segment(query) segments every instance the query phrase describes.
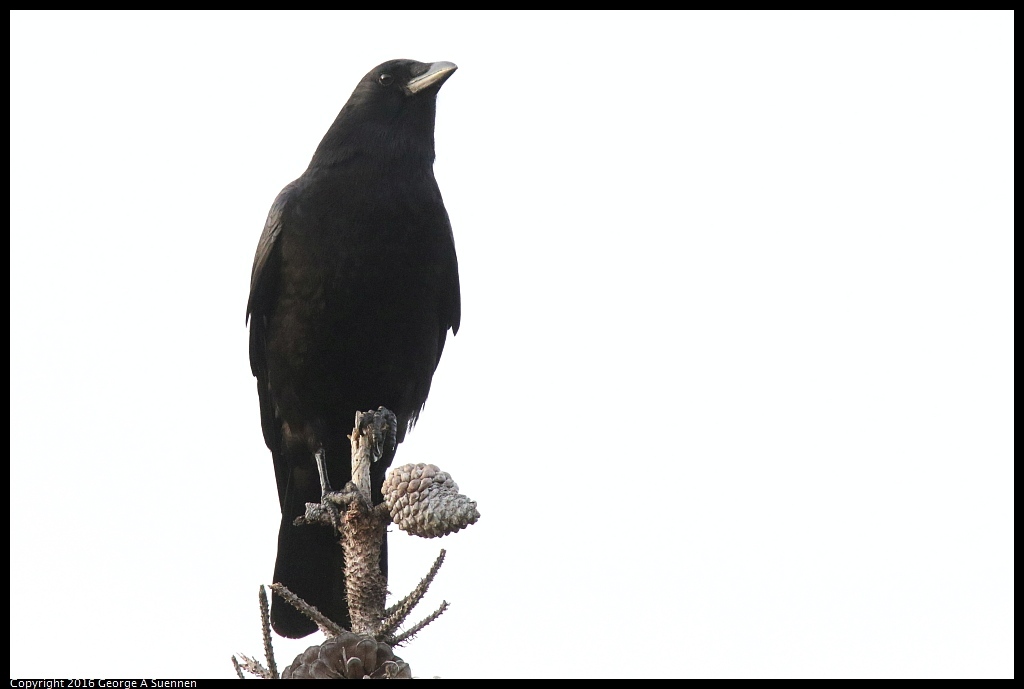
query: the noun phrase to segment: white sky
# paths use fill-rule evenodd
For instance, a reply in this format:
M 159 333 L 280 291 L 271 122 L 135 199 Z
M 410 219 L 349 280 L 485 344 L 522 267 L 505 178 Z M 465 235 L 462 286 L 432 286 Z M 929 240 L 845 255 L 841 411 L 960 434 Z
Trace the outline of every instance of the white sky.
M 418 676 L 598 677 L 1011 677 L 1013 673 L 1013 13 L 448 13 L 405 11 L 306 13 L 12 13 L 11 30 L 11 677 L 232 677 L 231 653 L 261 654 L 256 592 L 272 575 L 279 515 L 271 458 L 263 443 L 243 321 L 253 252 L 272 200 L 299 173 L 362 74 L 386 59 L 451 60 L 461 67 L 439 93 L 436 171 L 454 228 L 462 279 L 463 329 L 447 346 L 420 424 L 398 452 L 397 463 L 430 461 L 450 472 L 483 513 L 478 525 L 438 542 L 391 535 L 392 591 L 406 593 L 445 546 L 450 555 L 420 613 L 448 599 L 451 610 L 400 652 Z M 318 637 L 277 644 L 282 666 Z

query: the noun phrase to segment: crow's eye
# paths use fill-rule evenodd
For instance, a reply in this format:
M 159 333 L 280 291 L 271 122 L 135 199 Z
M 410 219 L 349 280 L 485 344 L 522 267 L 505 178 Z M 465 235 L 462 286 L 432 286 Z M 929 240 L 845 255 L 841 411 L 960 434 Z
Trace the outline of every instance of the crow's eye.
M 378 78 L 378 83 L 384 86 L 390 85 L 393 81 L 392 75 L 385 73 L 381 73 Z

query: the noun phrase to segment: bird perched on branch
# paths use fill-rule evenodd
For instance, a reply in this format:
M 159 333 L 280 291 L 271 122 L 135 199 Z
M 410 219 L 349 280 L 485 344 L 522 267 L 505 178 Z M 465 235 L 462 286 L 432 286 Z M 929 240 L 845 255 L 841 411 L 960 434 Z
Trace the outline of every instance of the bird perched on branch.
M 442 84 L 457 69 L 453 63 L 394 60 L 379 65 L 363 77 L 316 150 L 305 173 L 283 189 L 272 206 L 255 254 L 247 311 L 250 333 L 250 365 L 257 382 L 263 433 L 273 457 L 282 514 L 274 578 L 344 627 L 349 627 L 342 551 L 325 527 L 292 525 L 308 502 L 320 502 L 321 490 L 315 457 L 320 452 L 333 488 L 340 489 L 350 478 L 350 442 L 355 413 L 384 406 L 396 413 L 400 443 L 423 408 L 449 330 L 457 333 L 460 321 L 460 288 L 452 228 L 433 174 L 436 96 Z M 271 619 L 277 633 L 296 638 L 313 633 L 315 625 L 288 604 L 275 599 Z M 374 501 L 381 501 L 380 487 L 394 455 L 393 449 L 371 470 Z

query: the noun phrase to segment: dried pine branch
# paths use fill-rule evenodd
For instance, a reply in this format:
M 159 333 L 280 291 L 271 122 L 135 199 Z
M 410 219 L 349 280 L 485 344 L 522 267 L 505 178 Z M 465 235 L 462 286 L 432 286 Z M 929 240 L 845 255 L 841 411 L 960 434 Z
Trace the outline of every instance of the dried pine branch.
M 398 646 L 411 639 L 430 623 L 436 619 L 448 609 L 449 605 L 446 601 L 443 601 L 439 608 L 432 613 L 426 618 L 408 630 L 385 641 L 392 646 Z
M 447 601 L 407 631 L 397 633 L 436 578 L 447 552 L 442 549 L 425 577 L 402 599 L 385 610 L 386 580 L 379 569 L 380 551 L 387 525 L 393 521 L 405 531 L 425 538 L 454 533 L 480 518 L 475 502 L 460 494 L 452 477 L 433 465 L 419 464 L 397 468 L 385 480 L 384 503 L 374 506 L 369 493 L 370 467 L 395 446 L 397 429 L 394 415 L 383 407 L 376 412 L 356 413 L 356 425 L 350 438 L 352 447 L 352 481 L 338 491 L 330 491 L 325 476 L 320 476 L 324 492 L 319 503 L 307 503 L 305 516 L 296 518 L 295 523 L 317 523 L 331 526 L 345 552 L 345 575 L 352 628 L 351 633 L 279 583 L 271 584 L 271 590 L 314 622 L 329 640 L 310 648 L 284 671 L 284 676 L 410 677 L 409 666 L 391 654 L 387 645 L 396 646 L 408 642 L 449 608 Z M 260 587 L 260 608 L 264 646 L 268 667 L 244 655 L 231 659 L 239 678 L 245 678 L 243 671 L 264 679 L 281 678 L 274 655 L 267 592 Z M 380 662 L 373 661 L 374 655 L 349 657 L 347 642 L 353 639 L 364 645 L 375 640 Z
M 231 658 L 234 668 L 239 679 L 246 679 L 239 664 L 236 657 L 232 654 Z
M 413 609 L 421 600 L 436 576 L 446 556 L 446 551 L 442 549 L 428 573 L 409 594 L 385 611 L 381 630 L 381 634 L 385 637 L 391 636 L 404 622 Z
M 258 661 L 242 654 L 241 655 L 242 663 L 240 664 L 241 668 L 250 673 L 263 679 L 271 679 L 270 671 L 266 668 Z M 239 665 L 236 660 L 236 667 Z
M 270 675 L 272 679 L 279 679 L 278 671 L 272 645 L 271 629 L 268 597 L 264 586 L 260 586 L 259 594 L 260 608 L 265 655 L 268 663 Z
M 342 634 L 348 631 L 328 618 L 315 607 L 307 603 L 283 585 L 275 583 L 270 585 L 271 590 L 276 594 L 315 622 L 322 632 L 329 638 Z

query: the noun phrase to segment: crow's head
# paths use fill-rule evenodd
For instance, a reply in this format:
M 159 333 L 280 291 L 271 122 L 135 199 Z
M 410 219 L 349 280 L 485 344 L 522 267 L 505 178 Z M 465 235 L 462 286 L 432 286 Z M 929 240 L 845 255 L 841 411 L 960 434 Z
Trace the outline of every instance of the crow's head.
M 408 97 L 419 95 L 426 97 L 436 94 L 442 83 L 458 68 L 455 64 L 448 62 L 423 63 L 410 60 L 392 60 L 376 67 L 364 76 L 356 89 L 356 93 L 361 93 L 370 98 L 397 100 L 396 92 Z
M 360 81 L 321 144 L 313 163 L 334 160 L 345 150 L 370 147 L 402 154 L 421 152 L 433 159 L 433 133 L 437 94 L 441 86 L 458 67 L 450 62 L 423 63 L 402 58 L 382 63 L 366 74 Z

